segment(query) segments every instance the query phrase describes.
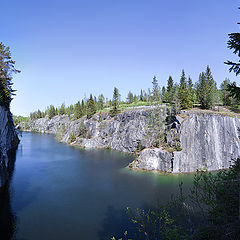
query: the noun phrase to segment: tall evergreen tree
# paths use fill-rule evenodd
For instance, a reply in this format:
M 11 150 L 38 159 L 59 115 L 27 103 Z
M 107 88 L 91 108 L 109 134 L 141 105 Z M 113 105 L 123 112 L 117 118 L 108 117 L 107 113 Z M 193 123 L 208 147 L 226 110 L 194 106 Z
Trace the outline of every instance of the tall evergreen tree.
M 195 93 L 192 80 L 190 76 L 189 76 L 187 84 L 187 86 L 189 93 L 191 102 L 194 103 L 196 99 L 195 94 Z
M 130 104 L 134 102 L 134 97 L 132 92 L 130 90 L 127 96 L 127 102 L 130 103 Z
M 186 77 L 185 72 L 186 71 L 182 70 L 182 73 L 180 81 L 179 94 L 180 105 L 182 109 L 191 108 L 193 106 L 193 102 L 192 102 L 190 89 L 188 88 L 187 81 Z
M 10 103 L 14 94 L 15 90 L 12 89 L 12 84 L 13 86 L 12 79 L 12 75 L 15 73 L 19 73 L 20 71 L 16 69 L 15 68 L 15 61 L 13 61 L 11 57 L 10 48 L 5 46 L 4 44 L 0 42 L 0 105 L 4 106 L 7 108 L 9 108 Z
M 112 107 L 111 112 L 110 112 L 112 116 L 116 115 L 119 111 L 119 107 L 120 95 L 119 91 L 115 86 L 114 89 L 112 103 Z
M 100 94 L 98 97 L 98 108 L 99 110 L 103 110 L 104 108 L 104 106 L 105 98 L 103 94 Z
M 173 90 L 173 80 L 171 76 L 169 76 L 167 84 L 167 87 L 166 100 L 168 103 L 172 103 L 173 99 L 173 93 L 174 95 Z
M 153 88 L 152 93 L 153 101 L 158 101 L 159 99 L 159 94 L 160 96 L 159 92 L 158 81 L 155 75 L 153 78 L 152 85 L 153 83 Z
M 75 104 L 74 109 L 74 119 L 78 119 L 82 117 L 83 115 L 82 107 L 81 106 L 80 101 L 79 101 Z
M 164 85 L 161 90 L 161 98 L 162 102 L 166 102 L 166 92 L 167 94 L 166 89 Z
M 197 93 L 198 99 L 203 109 L 209 109 L 213 107 L 215 102 L 216 102 L 216 98 L 217 90 L 216 83 L 213 78 L 212 75 L 211 71 L 209 66 L 207 66 L 206 72 L 201 73 L 199 77 L 199 81 L 197 85 Z
M 47 111 L 48 111 L 48 115 L 49 119 L 52 119 L 55 115 L 56 117 L 57 113 L 56 108 L 52 105 L 50 105 Z
M 84 100 L 82 98 L 81 106 L 83 114 L 83 116 L 87 114 L 86 105 Z
M 231 105 L 232 100 L 231 98 L 231 94 L 228 87 L 231 83 L 229 79 L 226 78 L 221 84 L 220 87 L 221 92 L 221 96 L 222 102 L 224 106 L 228 106 Z
M 59 109 L 59 115 L 64 115 L 66 112 L 65 108 L 65 104 L 63 103 Z
M 142 88 L 140 94 L 139 99 L 140 101 L 144 101 L 144 96 Z
M 96 112 L 96 107 L 93 96 L 92 95 L 91 93 L 90 96 L 90 97 L 88 101 L 87 102 L 87 118 L 90 119 Z

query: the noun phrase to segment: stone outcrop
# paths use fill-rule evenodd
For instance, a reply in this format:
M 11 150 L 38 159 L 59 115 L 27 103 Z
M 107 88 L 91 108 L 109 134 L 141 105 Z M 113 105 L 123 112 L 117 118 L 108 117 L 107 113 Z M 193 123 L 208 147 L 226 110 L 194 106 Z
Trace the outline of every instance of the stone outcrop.
M 73 116 L 69 117 L 65 115 L 60 116 L 56 116 L 51 119 L 45 118 L 38 119 L 27 123 L 27 129 L 31 131 L 46 133 L 54 133 L 61 142 L 69 143 L 71 140 L 71 135 L 74 135 L 76 138 L 73 143 L 85 148 L 110 148 L 112 149 L 130 153 L 135 153 L 139 147 L 144 148 L 152 146 L 154 141 L 154 136 L 149 134 L 149 117 L 151 113 L 151 109 L 136 109 L 138 110 L 125 111 L 113 117 L 108 114 L 95 115 L 90 119 L 83 117 L 77 120 L 73 120 Z M 166 110 L 161 109 L 162 113 L 161 117 L 163 121 L 166 119 Z M 20 124 L 20 129 L 26 130 L 26 123 Z
M 152 148 L 148 148 L 141 151 L 141 152 L 139 156 L 134 162 L 130 164 L 130 167 L 133 168 L 147 170 L 152 170 L 163 171 L 172 172 L 172 167 L 173 161 L 172 154 L 167 151 L 160 148 L 156 148 L 150 149 Z
M 174 173 L 183 172 L 193 172 L 197 170 L 206 170 L 210 171 L 229 168 L 232 163 L 232 160 L 240 156 L 240 119 L 222 115 L 206 113 L 198 113 L 189 113 L 188 116 L 181 125 L 180 133 L 180 139 L 182 151 L 174 152 L 173 171 Z
M 0 187 L 2 187 L 7 181 L 11 172 L 13 161 L 15 161 L 14 157 L 10 157 L 11 154 L 12 156 L 12 152 L 16 150 L 19 141 L 13 122 L 12 116 L 9 110 L 5 109 L 4 107 L 0 106 Z
M 200 111 L 186 111 L 180 116 L 171 115 L 166 108 L 156 109 L 138 109 L 125 111 L 112 118 L 107 114 L 96 115 L 89 119 L 83 118 L 75 120 L 67 116 L 57 116 L 52 119 L 44 118 L 35 120 L 28 123 L 28 128 L 32 131 L 54 133 L 60 141 L 77 145 L 86 148 L 109 148 L 130 153 L 137 153 L 139 157 L 131 164 L 131 168 L 150 170 L 166 171 L 175 173 L 184 172 L 193 172 L 197 170 L 207 170 L 211 171 L 228 168 L 231 164 L 233 159 L 240 157 L 240 119 L 214 113 L 207 113 Z M 157 111 L 158 115 L 154 115 Z

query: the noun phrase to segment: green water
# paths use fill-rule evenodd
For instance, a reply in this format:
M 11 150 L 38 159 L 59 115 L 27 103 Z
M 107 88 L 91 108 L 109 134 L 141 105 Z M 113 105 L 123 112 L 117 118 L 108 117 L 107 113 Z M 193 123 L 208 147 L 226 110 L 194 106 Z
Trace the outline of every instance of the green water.
M 0 216 L 6 222 L 6 227 L 0 229 L 0 234 L 7 239 L 30 240 L 65 240 L 72 239 L 95 240 L 110 239 L 111 236 L 120 234 L 132 227 L 125 212 L 126 207 L 145 207 L 154 207 L 158 201 L 165 203 L 170 199 L 171 195 L 177 193 L 179 183 L 183 180 L 185 188 L 191 184 L 192 175 L 168 175 L 138 171 L 134 171 L 124 168 L 134 159 L 130 155 L 108 150 L 83 150 L 59 143 L 55 140 L 54 136 L 30 133 L 24 133 L 17 151 L 15 167 L 9 189 L 0 195 L 1 205 Z

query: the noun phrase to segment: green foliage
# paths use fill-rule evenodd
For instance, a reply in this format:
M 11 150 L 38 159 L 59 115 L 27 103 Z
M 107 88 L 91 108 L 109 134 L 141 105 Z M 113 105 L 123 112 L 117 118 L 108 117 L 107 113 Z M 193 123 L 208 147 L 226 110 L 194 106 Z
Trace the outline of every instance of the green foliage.
M 167 83 L 167 90 L 165 96 L 166 102 L 170 103 L 170 105 L 173 101 L 174 95 L 174 90 L 173 86 L 174 86 L 173 80 L 171 76 L 169 76 Z
M 127 102 L 130 104 L 134 102 L 134 97 L 132 92 L 130 90 L 127 96 Z
M 87 118 L 90 119 L 96 112 L 96 107 L 92 94 L 90 94 L 90 97 L 88 101 L 87 102 Z
M 184 70 L 182 70 L 182 73 L 180 81 L 180 85 L 178 95 L 179 100 L 181 108 L 183 109 L 192 108 L 193 104 L 192 89 L 192 84 L 190 79 L 188 84 L 187 81 Z
M 52 105 L 50 105 L 47 110 L 47 112 L 49 119 L 51 119 L 55 116 L 57 115 L 57 109 Z
M 240 56 L 240 33 L 230 33 L 229 35 L 228 48 L 232 50 L 235 55 L 236 53 L 239 58 Z M 239 101 L 240 99 L 240 88 L 236 86 L 236 83 L 231 83 L 233 84 L 229 84 L 228 90 L 230 91 L 232 97 L 233 97 Z M 238 76 L 240 72 L 240 61 L 237 62 L 227 61 L 224 63 L 230 66 L 230 67 L 229 71 L 231 72 L 232 71 Z
M 72 143 L 72 142 L 76 141 L 76 137 L 74 133 L 70 133 L 68 140 L 68 143 Z
M 228 48 L 232 50 L 233 48 L 233 52 L 235 55 L 236 53 L 239 58 L 240 56 L 240 33 L 230 33 L 229 35 Z M 240 61 L 236 63 L 237 62 L 228 61 L 224 63 L 231 66 L 229 70 L 230 72 L 232 71 L 237 75 L 239 75 L 240 71 Z
M 134 223 L 139 234 L 135 239 L 158 240 L 172 239 L 197 240 L 218 240 L 239 239 L 240 233 L 239 210 L 240 175 L 240 160 L 239 158 L 229 170 L 222 170 L 215 173 L 211 173 L 199 171 L 195 174 L 193 181 L 193 186 L 187 195 L 183 193 L 183 183 L 179 183 L 179 195 L 171 200 L 166 206 L 157 206 L 156 209 L 150 210 L 139 209 L 133 210 L 127 207 L 127 211 L 132 222 Z
M 45 116 L 44 112 L 42 112 L 39 110 L 37 111 L 36 111 L 32 113 L 30 113 L 30 119 L 33 120 L 37 119 L 42 118 Z
M 114 116 L 118 114 L 119 112 L 119 107 L 120 95 L 119 91 L 115 86 L 114 88 L 113 97 L 112 104 L 112 108 L 110 112 L 111 116 Z
M 103 94 L 101 94 L 98 96 L 98 100 L 97 105 L 98 110 L 103 110 L 104 108 L 105 98 Z
M 233 100 L 231 96 L 231 91 L 229 91 L 230 80 L 226 78 L 221 84 L 220 86 L 221 94 L 221 100 L 224 106 L 230 106 Z
M 83 121 L 81 121 L 81 122 L 78 129 L 78 136 L 84 138 L 88 137 L 87 136 L 87 128 Z
M 29 121 L 29 117 L 17 116 L 13 116 L 14 125 L 16 126 L 17 125 L 23 122 L 26 123 Z
M 63 103 L 60 107 L 58 111 L 59 115 L 64 115 L 66 112 L 65 104 Z
M 19 73 L 20 71 L 16 69 L 15 68 L 15 62 L 11 58 L 10 48 L 5 46 L 1 41 L 0 44 L 0 105 L 9 108 L 10 103 L 12 99 L 12 96 L 15 95 L 15 90 L 12 89 L 12 84 L 13 86 L 12 79 L 12 75 L 15 73 Z
M 153 84 L 152 96 L 152 98 L 153 96 L 152 101 L 159 101 L 160 99 L 160 94 L 158 85 L 158 81 L 155 75 L 153 78 L 152 84 Z
M 209 109 L 213 107 L 216 101 L 216 97 L 217 91 L 216 83 L 213 78 L 212 75 L 211 71 L 209 66 L 207 66 L 206 72 L 201 73 L 199 77 L 199 81 L 197 85 L 197 96 L 202 108 L 205 109 Z
M 74 109 L 74 118 L 75 120 L 81 118 L 83 116 L 83 112 L 80 102 L 79 101 L 75 104 Z

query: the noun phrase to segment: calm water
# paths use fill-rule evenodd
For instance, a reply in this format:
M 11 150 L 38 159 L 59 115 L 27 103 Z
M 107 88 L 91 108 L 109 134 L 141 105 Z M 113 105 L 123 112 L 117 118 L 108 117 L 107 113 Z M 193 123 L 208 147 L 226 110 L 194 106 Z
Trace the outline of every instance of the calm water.
M 125 168 L 133 158 L 129 155 L 107 150 L 81 150 L 64 144 L 58 143 L 52 135 L 47 135 L 28 133 L 24 133 L 17 151 L 15 167 L 9 188 L 0 194 L 0 217 L 4 222 L 4 229 L 0 227 L 0 237 L 4 234 L 6 239 L 29 240 L 75 240 L 79 239 L 86 240 L 110 239 L 113 235 L 117 236 L 131 226 L 125 213 L 126 207 L 150 207 L 156 205 L 157 201 L 164 203 L 168 201 L 171 195 L 177 192 L 179 182 L 183 180 L 186 185 L 191 181 L 191 175 L 176 176 L 132 171 Z

